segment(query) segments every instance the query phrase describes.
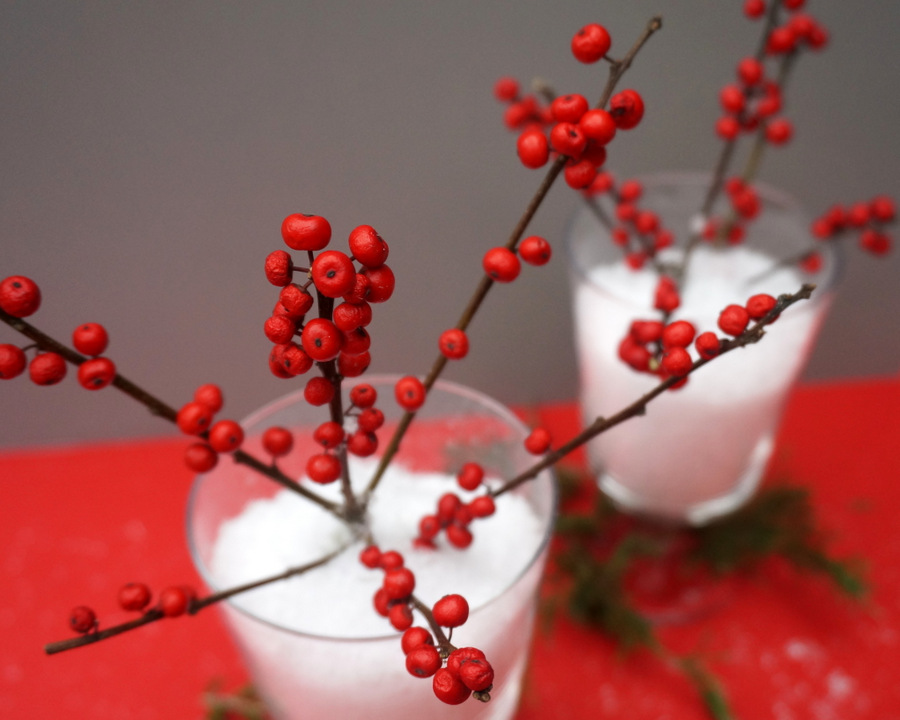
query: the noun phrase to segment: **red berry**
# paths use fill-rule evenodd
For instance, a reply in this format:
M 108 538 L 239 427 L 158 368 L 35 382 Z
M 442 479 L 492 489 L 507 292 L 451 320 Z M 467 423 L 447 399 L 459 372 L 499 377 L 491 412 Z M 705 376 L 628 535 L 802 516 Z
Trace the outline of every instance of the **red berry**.
M 324 405 L 330 402 L 334 395 L 334 387 L 331 381 L 321 376 L 317 376 L 310 379 L 307 383 L 304 390 L 304 397 L 309 404 L 316 406 Z
M 587 138 L 580 127 L 574 123 L 566 122 L 559 122 L 551 129 L 549 138 L 551 147 L 558 152 L 571 158 L 576 159 L 580 158 L 587 144 Z
M 90 632 L 96 628 L 97 622 L 95 613 L 91 608 L 84 606 L 77 606 L 71 612 L 69 618 L 69 624 L 71 629 L 76 632 L 83 634 Z
M 889 236 L 870 228 L 863 231 L 859 239 L 860 247 L 869 252 L 876 255 L 884 255 L 891 249 L 891 240 Z
M 719 338 L 713 333 L 707 331 L 699 335 L 696 339 L 694 345 L 699 355 L 704 359 L 710 359 L 718 355 L 720 348 Z
M 264 332 L 267 338 L 272 342 L 279 345 L 290 343 L 296 332 L 296 322 L 286 315 L 272 315 L 264 322 Z
M 239 423 L 233 420 L 224 419 L 217 422 L 209 429 L 208 442 L 213 449 L 220 453 L 225 453 L 232 452 L 240 447 L 244 438 L 244 433 Z
M 518 257 L 511 251 L 504 247 L 496 247 L 488 251 L 484 256 L 482 264 L 485 271 L 492 279 L 498 282 L 510 282 L 514 280 L 518 277 L 521 267 Z
M 639 93 L 631 89 L 625 89 L 612 97 L 610 101 L 610 112 L 618 129 L 628 130 L 637 126 L 643 117 L 645 108 L 643 100 Z
M 351 289 L 342 296 L 345 302 L 358 303 L 366 302 L 370 287 L 370 282 L 367 276 L 360 272 L 354 274 L 353 285 Z
M 311 275 L 317 290 L 327 297 L 338 298 L 350 293 L 354 289 L 356 282 L 356 271 L 352 262 L 345 253 L 335 250 L 327 250 L 317 255 L 312 264 Z
M 89 356 L 99 356 L 106 350 L 108 343 L 108 336 L 107 332 L 103 326 L 97 323 L 86 323 L 79 326 L 73 331 L 72 340 L 74 346 L 77 351 Z
M 449 359 L 462 359 L 467 355 L 469 348 L 467 335 L 461 330 L 454 328 L 446 330 L 442 333 L 439 339 L 439 348 L 441 353 Z
M 410 376 L 406 376 L 397 381 L 395 385 L 395 398 L 398 404 L 406 411 L 411 412 L 417 410 L 423 405 L 426 398 L 426 391 L 424 386 L 421 381 L 414 377 Z
M 109 385 L 116 378 L 116 369 L 114 363 L 106 357 L 95 357 L 87 360 L 78 367 L 77 375 L 79 384 L 86 389 L 91 390 L 96 390 L 101 389 Z
M 628 335 L 620 343 L 617 350 L 619 358 L 633 369 L 642 372 L 648 371 L 651 357 L 650 353 L 644 345 L 637 343 L 632 336 Z
M 519 244 L 518 251 L 522 260 L 529 264 L 536 266 L 541 266 L 547 263 L 550 259 L 552 255 L 552 249 L 548 241 L 542 237 L 538 236 L 530 236 L 523 239 Z
M 676 283 L 669 276 L 660 276 L 655 293 L 654 303 L 654 307 L 665 312 L 673 312 L 680 304 L 680 297 Z
M 300 346 L 293 342 L 274 346 L 270 354 L 270 368 L 272 368 L 273 364 L 278 366 L 281 372 L 280 376 L 292 377 L 306 373 L 313 366 L 313 360 Z
M 776 306 L 776 298 L 767 294 L 758 294 L 749 298 L 745 306 L 748 312 L 750 319 L 759 320 L 771 311 Z
M 366 457 L 370 456 L 376 452 L 378 447 L 378 438 L 374 433 L 361 430 L 358 430 L 351 434 L 347 442 L 347 448 L 350 453 L 359 457 Z
M 373 545 L 369 545 L 360 552 L 359 558 L 361 563 L 366 567 L 370 569 L 377 569 L 380 565 L 381 553 L 378 547 Z
M 44 352 L 36 355 L 29 363 L 29 374 L 30 378 L 35 384 L 43 386 L 50 386 L 58 383 L 64 378 L 67 371 L 67 367 L 65 359 L 60 355 L 54 352 Z
M 571 43 L 571 50 L 574 56 L 578 61 L 588 64 L 597 62 L 605 56 L 611 47 L 611 39 L 607 30 L 599 24 L 591 23 L 581 28 L 573 37 Z
M 10 344 L 0 344 L 0 379 L 10 379 L 15 377 L 22 373 L 27 363 L 27 359 L 25 353 L 17 346 Z
M 466 462 L 461 468 L 457 474 L 457 483 L 464 489 L 470 491 L 476 490 L 481 484 L 484 478 L 484 471 L 481 465 L 474 462 Z
M 600 145 L 606 145 L 614 138 L 617 130 L 616 124 L 611 114 L 606 110 L 597 108 L 589 110 L 583 114 L 578 122 L 579 126 L 586 137 Z
M 437 509 L 437 515 L 442 524 L 446 524 L 452 521 L 458 508 L 460 507 L 462 503 L 459 497 L 453 493 L 446 493 L 439 498 Z
M 797 38 L 796 34 L 790 25 L 774 27 L 769 35 L 766 45 L 766 52 L 770 54 L 785 54 L 794 50 L 796 46 Z
M 727 141 L 735 140 L 740 131 L 740 124 L 737 119 L 732 116 L 723 116 L 717 120 L 715 127 L 715 131 L 718 136 Z
M 419 522 L 418 528 L 419 530 L 419 537 L 425 540 L 432 540 L 438 534 L 441 529 L 441 523 L 436 515 L 425 515 Z
M 221 388 L 215 384 L 209 383 L 199 386 L 195 391 L 193 397 L 194 401 L 198 402 L 208 407 L 212 413 L 216 413 L 220 411 L 224 403 L 224 398 Z
M 449 655 L 446 666 L 449 671 L 458 676 L 462 665 L 464 662 L 477 659 L 482 660 L 486 659 L 484 652 L 477 648 L 473 647 L 463 647 L 455 650 Z
M 460 704 L 470 697 L 471 691 L 459 678 L 457 675 L 444 668 L 439 668 L 433 676 L 433 692 L 438 699 L 447 704 L 454 705 Z
M 746 329 L 750 319 L 749 314 L 744 307 L 737 305 L 729 305 L 720 313 L 718 321 L 718 327 L 724 332 L 733 336 L 738 336 Z
M 791 139 L 793 132 L 793 126 L 787 119 L 781 118 L 777 118 L 767 123 L 765 131 L 766 138 L 771 144 L 780 145 L 785 143 Z
M 461 680 L 470 690 L 477 692 L 487 690 L 493 684 L 494 676 L 494 672 L 492 667 L 486 659 L 476 658 L 463 660 L 460 664 L 459 669 L 459 676 Z
M 294 250 L 315 251 L 324 249 L 330 241 L 332 231 L 329 222 L 324 218 L 316 215 L 296 214 L 290 214 L 284 220 L 281 227 L 282 237 L 285 243 Z
M 575 93 L 565 95 L 556 97 L 551 104 L 551 112 L 555 121 L 562 122 L 578 123 L 588 110 L 589 106 L 587 99 L 582 95 Z
M 472 533 L 465 527 L 456 523 L 449 525 L 446 529 L 447 538 L 450 544 L 459 549 L 463 549 L 471 545 L 473 538 Z
M 354 406 L 361 408 L 368 408 L 373 406 L 377 399 L 377 392 L 373 386 L 364 382 L 355 386 L 350 390 L 349 399 Z
M 339 423 L 332 421 L 326 421 L 319 425 L 313 433 L 313 439 L 325 448 L 328 449 L 336 447 L 344 440 L 345 434 L 344 428 Z
M 198 435 L 207 430 L 213 418 L 213 414 L 209 407 L 201 403 L 192 400 L 181 407 L 176 416 L 176 424 L 183 433 L 190 435 Z
M 415 587 L 415 578 L 413 572 L 404 566 L 386 571 L 384 577 L 382 586 L 391 600 L 401 600 L 409 597 L 412 593 Z
M 518 81 L 511 77 L 501 77 L 496 82 L 493 89 L 494 95 L 497 99 L 503 102 L 510 102 L 516 99 L 519 94 L 519 85 Z
M 764 0 L 745 0 L 743 11 L 748 18 L 755 19 L 759 18 L 765 13 L 766 7 Z
M 375 609 L 378 614 L 384 617 L 388 617 L 390 609 L 389 600 L 383 588 L 379 588 L 373 596 L 373 604 Z
M 543 130 L 539 128 L 532 128 L 522 132 L 516 141 L 516 152 L 525 167 L 535 170 L 546 165 L 550 157 L 550 144 Z
M 312 295 L 304 289 L 293 283 L 286 286 L 280 291 L 279 300 L 284 307 L 293 317 L 297 318 L 301 317 L 311 309 L 314 301 Z
M 184 457 L 186 465 L 193 471 L 199 473 L 204 473 L 210 471 L 217 465 L 218 459 L 218 454 L 207 444 L 202 442 L 198 442 L 190 445 L 186 448 Z
M 342 347 L 342 334 L 330 320 L 323 318 L 313 318 L 306 323 L 301 334 L 301 344 L 306 353 L 314 360 L 320 362 L 325 362 L 336 358 Z
M 441 668 L 442 660 L 438 651 L 433 645 L 427 644 L 420 644 L 409 652 L 406 657 L 406 667 L 409 673 L 417 677 L 424 678 L 432 676 Z
M 474 518 L 481 518 L 488 517 L 494 514 L 496 508 L 493 498 L 489 495 L 484 495 L 473 499 L 468 505 L 468 509 Z
M 689 322 L 682 320 L 671 323 L 663 329 L 662 336 L 662 342 L 663 348 L 679 347 L 686 348 L 693 341 L 696 331 L 693 325 Z
M 166 617 L 176 617 L 184 614 L 188 609 L 191 599 L 190 594 L 186 588 L 178 586 L 166 588 L 160 592 L 158 602 L 159 608 Z
M 365 328 L 358 327 L 350 331 L 341 331 L 342 340 L 341 347 L 341 352 L 348 355 L 359 355 L 368 351 L 371 344 L 371 338 Z
M 149 603 L 151 599 L 151 593 L 149 588 L 146 584 L 140 583 L 128 583 L 119 590 L 118 599 L 120 605 L 124 610 L 133 611 L 142 611 Z
M 866 203 L 859 202 L 852 205 L 848 210 L 846 216 L 847 224 L 853 227 L 863 227 L 870 221 L 870 206 Z
M 408 654 L 414 649 L 423 645 L 434 646 L 434 641 L 430 632 L 425 628 L 416 626 L 408 629 L 404 632 L 401 641 L 401 646 L 404 654 Z
M 337 358 L 337 368 L 338 372 L 342 377 L 349 378 L 358 377 L 366 371 L 371 363 L 371 357 L 369 352 L 364 352 L 354 355 L 350 355 L 342 351 Z
M 469 612 L 469 608 L 468 603 L 463 596 L 456 594 L 450 594 L 444 596 L 433 605 L 432 612 L 435 622 L 442 627 L 451 628 L 459 627 L 465 623 L 468 618 Z
M 663 323 L 659 321 L 648 321 L 636 320 L 631 323 L 629 334 L 637 343 L 644 345 L 661 340 L 664 327 Z
M 343 331 L 347 331 L 352 330 L 358 327 L 365 327 L 371 322 L 372 318 L 371 306 L 367 302 L 355 303 L 346 302 L 337 306 L 333 312 L 333 321 L 338 328 Z
M 392 271 L 386 263 L 378 268 L 365 268 L 362 274 L 369 280 L 369 286 L 366 295 L 365 300 L 371 303 L 379 303 L 387 301 L 391 296 L 394 290 L 395 284 L 395 277 Z
M 404 566 L 404 559 L 401 553 L 393 550 L 385 551 L 381 556 L 380 565 L 386 571 Z
M 673 377 L 681 377 L 686 375 L 690 372 L 693 362 L 688 352 L 682 347 L 673 347 L 666 351 L 661 361 L 661 365 L 666 374 Z
M 750 56 L 742 59 L 737 66 L 737 76 L 744 85 L 752 86 L 758 84 L 762 79 L 764 75 L 764 69 L 762 63 L 754 57 Z
M 816 252 L 811 252 L 804 256 L 799 263 L 801 269 L 810 274 L 814 274 L 820 271 L 824 263 L 821 255 Z
M 276 286 L 282 287 L 290 285 L 293 273 L 293 263 L 289 254 L 282 250 L 276 250 L 269 254 L 266 258 L 264 267 L 266 276 L 269 282 Z
M 378 408 L 367 408 L 361 412 L 357 418 L 358 429 L 368 432 L 373 432 L 379 429 L 384 423 L 384 415 Z
M 535 455 L 539 455 L 545 453 L 550 448 L 551 442 L 551 438 L 549 433 L 544 427 L 538 427 L 533 430 L 526 438 L 524 442 L 525 447 L 528 452 Z
M 385 262 L 389 254 L 389 249 L 387 244 L 379 234 L 370 225 L 360 225 L 351 232 L 349 238 L 349 248 L 354 258 L 365 267 L 374 268 L 381 267 Z
M 0 283 L 0 309 L 12 316 L 22 318 L 29 316 L 38 310 L 41 302 L 41 293 L 36 283 L 24 276 L 9 276 Z
M 326 453 L 312 455 L 308 460 L 306 466 L 306 473 L 311 480 L 319 484 L 328 484 L 337 480 L 341 474 L 341 467 L 340 462 L 337 457 Z
M 746 99 L 743 90 L 736 85 L 730 84 L 724 86 L 720 91 L 719 98 L 722 108 L 728 113 L 734 115 L 738 115 L 744 110 L 746 103 Z
M 273 426 L 266 429 L 262 436 L 262 444 L 265 451 L 274 457 L 280 457 L 288 454 L 291 450 L 293 446 L 293 435 L 286 429 L 279 426 Z
M 574 189 L 583 189 L 589 187 L 595 178 L 597 173 L 597 169 L 594 163 L 587 159 L 583 159 L 576 162 L 569 161 L 564 170 L 564 179 L 568 186 Z M 600 150 L 605 154 L 605 150 L 600 146 Z
M 880 222 L 890 222 L 894 220 L 896 213 L 895 204 L 891 198 L 882 195 L 874 197 L 869 203 L 871 215 L 874 219 Z

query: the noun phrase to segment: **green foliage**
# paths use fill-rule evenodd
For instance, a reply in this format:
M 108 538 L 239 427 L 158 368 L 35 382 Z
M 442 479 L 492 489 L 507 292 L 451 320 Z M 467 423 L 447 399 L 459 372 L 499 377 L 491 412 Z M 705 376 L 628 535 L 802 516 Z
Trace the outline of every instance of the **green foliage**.
M 232 693 L 223 691 L 219 682 L 213 682 L 204 695 L 204 703 L 206 707 L 205 720 L 270 720 L 265 704 L 252 685 L 247 685 Z

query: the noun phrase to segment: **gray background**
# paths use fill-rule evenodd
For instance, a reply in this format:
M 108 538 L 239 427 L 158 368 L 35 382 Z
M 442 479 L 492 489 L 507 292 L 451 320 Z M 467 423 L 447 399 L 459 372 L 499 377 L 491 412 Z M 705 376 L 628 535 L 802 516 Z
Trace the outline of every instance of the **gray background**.
M 93 3 L 7 0 L 0 5 L 0 275 L 25 274 L 40 282 L 45 298 L 34 324 L 66 340 L 81 321 L 102 321 L 113 336 L 109 353 L 124 374 L 178 406 L 201 382 L 216 381 L 226 389 L 226 415 L 236 417 L 298 385 L 269 376 L 262 325 L 278 293 L 262 276 L 262 260 L 280 243 L 279 222 L 288 212 L 314 212 L 330 218 L 340 247 L 354 225 L 372 223 L 388 241 L 399 286 L 392 302 L 375 308 L 373 370 L 423 374 L 433 359 L 438 332 L 453 325 L 480 272 L 484 249 L 504 241 L 541 176 L 520 166 L 490 89 L 498 75 L 545 76 L 561 91 L 598 95 L 607 71 L 575 62 L 567 49 L 572 33 L 588 21 L 604 22 L 613 36 L 613 56 L 625 52 L 653 12 L 663 13 L 665 27 L 643 52 L 624 83 L 643 92 L 648 108 L 644 124 L 612 145 L 608 166 L 622 176 L 658 170 L 711 168 L 719 144 L 713 137 L 718 87 L 732 79 L 735 61 L 754 50 L 759 25 L 742 18 L 740 1 L 682 0 L 533 1 L 215 2 Z M 813 213 L 840 199 L 855 200 L 898 191 L 898 81 L 896 40 L 900 3 L 823 0 L 808 7 L 833 33 L 828 50 L 801 59 L 787 110 L 798 129 L 795 142 L 766 160 L 762 179 L 791 191 Z M 561 231 L 578 198 L 560 182 L 531 228 L 557 244 L 550 266 L 527 269 L 513 286 L 496 287 L 471 331 L 472 354 L 446 374 L 514 404 L 574 398 L 577 386 Z M 808 379 L 894 374 L 900 363 L 898 252 L 880 262 L 851 248 L 841 291 L 806 375 Z M 172 432 L 114 390 L 86 393 L 71 376 L 60 386 L 39 389 L 23 377 L 0 384 L 0 445 L 11 446 Z M 18 335 L 3 326 L 0 342 L 18 342 Z

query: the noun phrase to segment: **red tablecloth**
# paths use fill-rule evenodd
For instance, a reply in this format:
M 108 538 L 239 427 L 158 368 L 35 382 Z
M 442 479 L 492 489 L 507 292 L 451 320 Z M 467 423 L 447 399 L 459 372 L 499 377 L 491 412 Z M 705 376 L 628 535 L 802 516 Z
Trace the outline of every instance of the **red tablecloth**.
M 156 588 L 173 583 L 198 583 L 184 543 L 184 506 L 191 475 L 179 466 L 185 440 L 176 438 L 1 453 L 0 475 L 5 493 L 0 530 L 0 715 L 9 718 L 141 719 L 202 718 L 201 694 L 214 680 L 236 688 L 246 676 L 215 611 L 206 611 L 193 618 L 156 623 L 125 636 L 49 658 L 42 651 L 44 643 L 66 637 L 68 609 L 81 603 L 93 605 L 106 624 L 128 618 L 116 608 L 115 594 L 123 581 L 142 580 Z M 690 624 L 661 628 L 665 645 L 679 652 L 699 651 L 721 680 L 737 717 L 743 720 L 834 720 L 900 718 L 900 533 L 896 532 L 900 476 L 900 380 L 892 379 L 805 386 L 798 389 L 789 403 L 770 474 L 812 487 L 820 523 L 834 531 L 834 551 L 866 558 L 873 591 L 862 607 L 837 597 L 820 579 L 770 572 L 742 580 L 733 601 L 711 616 Z M 538 632 L 519 720 L 566 718 L 704 718 L 698 694 L 682 674 L 643 652 L 622 658 L 608 640 L 563 618 L 546 633 Z M 574 431 L 578 422 L 573 404 L 541 409 L 543 416 Z

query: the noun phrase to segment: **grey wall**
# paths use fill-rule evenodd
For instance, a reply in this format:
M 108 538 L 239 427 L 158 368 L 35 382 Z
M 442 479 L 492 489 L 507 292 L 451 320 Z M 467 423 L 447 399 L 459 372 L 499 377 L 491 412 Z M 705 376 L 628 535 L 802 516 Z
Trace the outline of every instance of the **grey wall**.
M 340 242 L 356 224 L 372 223 L 389 242 L 399 282 L 393 302 L 375 309 L 373 370 L 423 373 L 433 358 L 437 333 L 453 325 L 478 276 L 483 249 L 504 241 L 540 177 L 520 166 L 490 89 L 500 74 L 547 77 L 560 90 L 597 96 L 606 72 L 577 64 L 567 50 L 572 31 L 593 20 L 609 26 L 617 55 L 629 46 L 652 13 L 662 12 L 666 26 L 641 55 L 625 83 L 642 91 L 649 109 L 643 127 L 616 140 L 608 166 L 625 176 L 660 169 L 711 167 L 718 145 L 712 134 L 718 86 L 731 79 L 736 60 L 754 49 L 758 26 L 743 19 L 739 3 L 704 0 L 453 1 L 85 3 L 31 0 L 0 5 L 0 275 L 31 275 L 44 289 L 44 305 L 33 322 L 66 340 L 78 322 L 102 321 L 112 333 L 110 354 L 123 373 L 178 406 L 200 382 L 217 381 L 226 388 L 228 415 L 236 417 L 295 386 L 269 376 L 262 325 L 276 297 L 261 271 L 263 256 L 280 246 L 279 221 L 290 211 L 316 212 L 330 218 Z M 833 33 L 828 51 L 803 58 L 791 86 L 796 92 L 787 110 L 799 129 L 791 147 L 770 155 L 762 177 L 791 191 L 813 212 L 839 199 L 864 199 L 878 192 L 898 193 L 898 81 L 896 29 L 900 24 L 900 4 L 823 0 L 808 7 Z M 527 270 L 514 286 L 496 288 L 472 330 L 473 355 L 447 374 L 514 404 L 573 398 L 577 387 L 564 262 L 560 251 L 549 267 Z M 898 324 L 900 251 L 883 262 L 852 251 L 843 287 L 806 376 L 812 379 L 896 373 L 900 359 Z M 171 432 L 111 389 L 88 394 L 70 376 L 62 386 L 40 389 L 23 378 L 0 384 L 0 446 Z M 556 241 L 577 197 L 563 186 L 555 188 L 531 229 Z M 3 326 L 0 342 L 18 342 L 16 334 Z

